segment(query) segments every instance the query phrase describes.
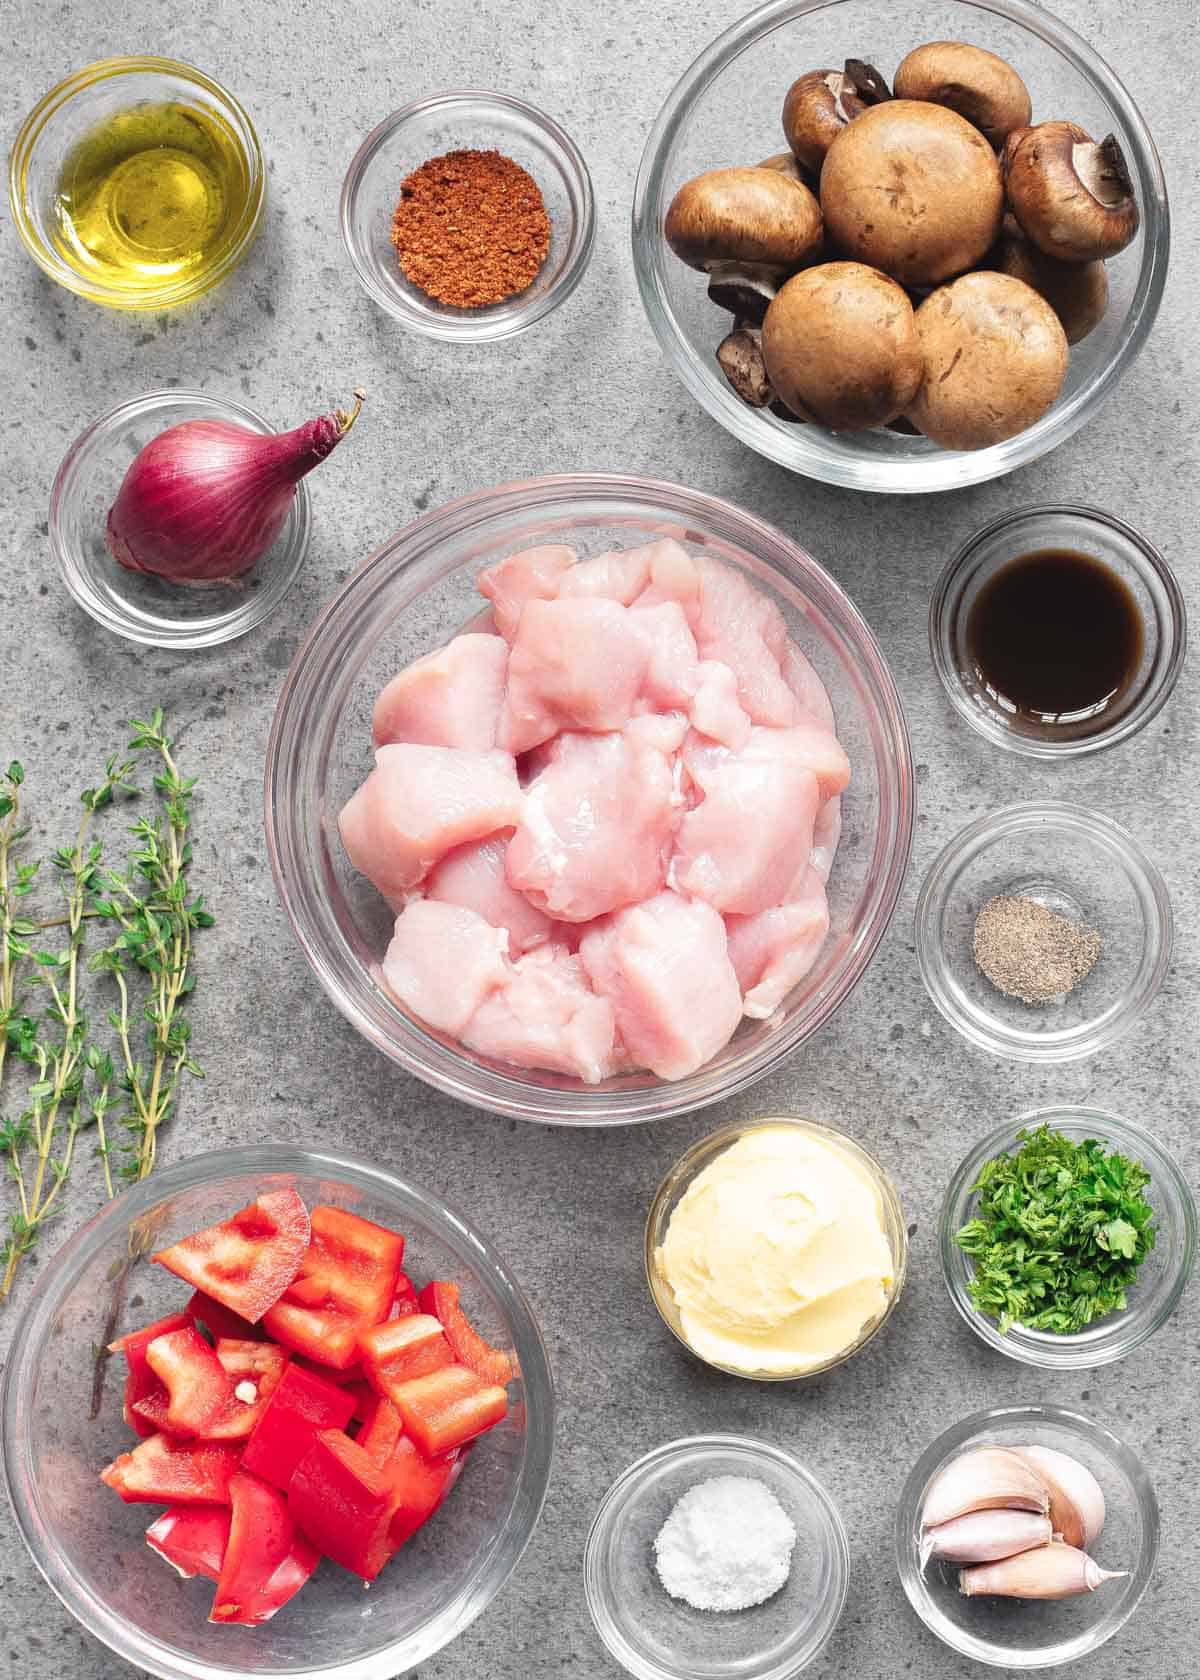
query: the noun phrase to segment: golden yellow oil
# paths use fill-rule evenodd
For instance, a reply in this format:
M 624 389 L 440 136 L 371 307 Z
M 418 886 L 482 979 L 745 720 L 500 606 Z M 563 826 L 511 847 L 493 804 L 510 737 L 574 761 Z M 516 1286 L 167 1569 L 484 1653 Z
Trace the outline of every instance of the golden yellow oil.
M 173 103 L 144 103 L 113 114 L 84 135 L 68 153 L 60 173 L 55 200 L 55 240 L 61 257 L 85 279 L 126 293 L 135 307 L 138 296 L 201 277 L 204 270 L 217 267 L 241 224 L 251 187 L 247 163 L 233 131 L 218 113 Z

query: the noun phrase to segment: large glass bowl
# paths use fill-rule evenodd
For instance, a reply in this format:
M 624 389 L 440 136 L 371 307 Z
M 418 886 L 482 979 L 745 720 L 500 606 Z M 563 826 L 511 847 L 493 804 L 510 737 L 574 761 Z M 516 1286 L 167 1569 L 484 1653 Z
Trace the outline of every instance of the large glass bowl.
M 110 1204 L 66 1242 L 46 1268 L 15 1335 L 2 1392 L 4 1467 L 18 1526 L 44 1578 L 81 1625 L 137 1669 L 170 1680 L 239 1680 L 248 1674 L 329 1680 L 387 1680 L 429 1659 L 476 1617 L 510 1576 L 537 1522 L 549 1477 L 554 1425 L 551 1375 L 540 1333 L 520 1289 L 492 1245 L 432 1193 L 365 1163 L 321 1152 L 268 1145 L 217 1151 L 160 1171 Z M 160 1247 L 228 1215 L 264 1190 L 295 1187 L 307 1202 L 337 1203 L 405 1234 L 405 1264 L 418 1284 L 436 1276 L 457 1281 L 483 1335 L 512 1352 L 519 1369 L 507 1418 L 474 1447 L 464 1478 L 433 1521 L 407 1544 L 366 1596 L 358 1579 L 328 1563 L 270 1623 L 257 1629 L 209 1624 L 212 1582 L 179 1579 L 143 1541 L 156 1507 L 125 1504 L 99 1481 L 98 1471 L 132 1442 L 123 1418 L 121 1360 L 109 1370 L 98 1417 L 90 1417 L 95 1347 L 178 1308 L 188 1287 L 142 1257 L 127 1265 L 131 1250 Z
M 899 695 L 875 638 L 849 598 L 815 560 L 777 529 L 720 499 L 665 483 L 604 475 L 563 475 L 483 491 L 423 516 L 376 551 L 325 607 L 292 664 L 279 700 L 266 756 L 266 831 L 277 887 L 309 962 L 336 1005 L 369 1041 L 410 1071 L 465 1102 L 518 1118 L 563 1124 L 633 1123 L 685 1112 L 745 1088 L 786 1057 L 830 1016 L 861 978 L 890 921 L 907 863 L 913 819 L 913 764 Z M 374 977 L 393 923 L 386 902 L 346 859 L 337 828 L 337 813 L 371 768 L 371 712 L 376 694 L 400 667 L 437 646 L 481 611 L 474 578 L 486 564 L 523 547 L 547 541 L 570 543 L 583 555 L 666 536 L 705 550 L 739 568 L 776 603 L 828 689 L 854 776 L 844 798 L 841 842 L 829 884 L 831 933 L 815 966 L 769 1021 L 743 1022 L 728 1047 L 697 1073 L 670 1083 L 642 1073 L 587 1086 L 569 1076 L 522 1070 L 477 1055 L 407 1017 Z
M 636 185 L 633 214 L 633 256 L 642 298 L 652 327 L 677 376 L 706 410 L 735 437 L 774 461 L 810 477 L 859 490 L 912 494 L 957 488 L 1001 476 L 1055 448 L 1086 423 L 1135 359 L 1151 329 L 1165 282 L 1169 249 L 1169 211 L 1160 161 L 1144 120 L 1116 74 L 1077 33 L 1030 0 L 771 0 L 718 37 L 683 74 L 666 101 L 647 140 Z M 922 439 L 885 430 L 836 435 L 814 425 L 793 425 L 745 405 L 736 397 L 716 364 L 714 352 L 731 319 L 706 298 L 704 278 L 675 257 L 661 236 L 666 209 L 682 182 L 711 167 L 754 163 L 784 147 L 779 115 L 790 82 L 809 68 L 839 67 L 848 55 L 869 59 L 890 80 L 899 61 L 912 47 L 939 39 L 964 40 L 1001 54 L 1018 69 L 1031 90 L 1035 121 L 1070 117 L 1098 139 L 1113 131 L 1125 150 L 1141 210 L 1141 229 L 1133 244 L 1109 263 L 1110 306 L 1100 326 L 1072 351 L 1069 375 L 1056 404 L 1037 424 L 1005 442 L 974 452 L 949 451 Z

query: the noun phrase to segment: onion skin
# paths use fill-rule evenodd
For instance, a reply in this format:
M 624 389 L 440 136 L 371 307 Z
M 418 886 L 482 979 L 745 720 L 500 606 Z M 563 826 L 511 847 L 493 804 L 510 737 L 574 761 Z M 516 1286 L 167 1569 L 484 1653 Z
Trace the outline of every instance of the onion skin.
M 252 569 L 275 542 L 291 508 L 298 481 L 325 459 L 350 429 L 361 407 L 364 393 L 356 392 L 356 407 L 315 418 L 287 433 L 262 435 L 240 425 L 220 420 L 193 420 L 174 426 L 146 444 L 130 465 L 107 518 L 106 535 L 110 551 L 122 567 L 178 583 L 200 585 L 234 581 Z

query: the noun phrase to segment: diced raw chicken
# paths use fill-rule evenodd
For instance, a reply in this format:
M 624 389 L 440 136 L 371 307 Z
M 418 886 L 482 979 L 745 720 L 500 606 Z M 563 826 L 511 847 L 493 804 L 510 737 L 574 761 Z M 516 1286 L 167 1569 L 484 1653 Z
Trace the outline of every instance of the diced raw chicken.
M 632 718 L 625 728 L 624 733 L 629 740 L 638 745 L 652 748 L 668 757 L 678 752 L 688 732 L 689 725 L 686 713 L 681 711 L 652 711 L 642 713 Z
M 523 800 L 512 755 L 496 751 L 483 753 L 419 744 L 388 744 L 377 749 L 375 769 L 345 805 L 338 820 L 342 838 L 351 863 L 396 904 L 451 848 L 516 825 L 521 816 Z
M 639 740 L 636 728 L 632 734 L 590 735 L 566 732 L 554 742 L 548 766 L 526 787 L 524 813 L 505 854 L 508 882 L 546 914 L 567 922 L 583 922 L 656 893 L 662 886 L 677 813 L 671 763 L 661 752 Z
M 698 681 L 689 709 L 692 726 L 704 736 L 735 751 L 740 751 L 749 741 L 752 726 L 749 718 L 739 703 L 737 680 L 731 669 L 720 661 L 704 660 L 697 667 Z
M 700 802 L 682 817 L 668 874 L 668 884 L 723 911 L 751 915 L 781 903 L 803 867 L 809 862 L 820 795 L 817 776 L 800 758 L 786 738 L 793 732 L 758 728 L 740 754 L 717 748 L 684 750 L 691 777 L 704 794 Z
M 840 838 L 842 822 L 840 796 L 825 801 L 818 813 L 814 828 L 811 862 L 813 868 L 823 881 L 828 881 L 833 865 Z
M 558 945 L 544 947 L 515 962 L 503 986 L 484 1000 L 462 1032 L 463 1043 L 480 1054 L 528 1068 L 542 1068 L 575 1076 L 589 1084 L 596 1084 L 614 1071 L 614 1013 L 610 1001 L 593 993 L 578 957 Z
M 497 739 L 509 752 L 524 753 L 562 730 L 610 731 L 620 729 L 629 719 L 647 671 L 650 647 L 629 610 L 605 598 L 530 601 L 522 614 L 511 649 L 507 693 Z
M 508 655 L 507 643 L 496 635 L 468 633 L 459 635 L 438 651 L 416 661 L 393 678 L 380 694 L 375 704 L 373 726 L 375 745 L 412 742 L 486 752 L 495 747 L 497 723 L 504 692 Z
M 556 924 L 507 881 L 505 859 L 509 837 L 508 831 L 458 847 L 446 855 L 434 868 L 425 882 L 425 898 L 472 909 L 494 927 L 506 929 L 509 937 L 508 951 L 515 956 L 549 942 Z
M 512 641 L 526 603 L 533 599 L 550 599 L 556 594 L 561 577 L 576 563 L 575 551 L 563 545 L 550 544 L 526 549 L 507 557 L 479 574 L 476 587 L 492 604 L 497 631 L 508 641 Z
M 633 1063 L 663 1078 L 679 1079 L 697 1070 L 726 1044 L 736 1028 L 742 1009 L 741 995 L 727 951 L 724 923 L 709 905 L 665 891 L 639 904 L 617 912 L 586 932 L 580 944 L 580 958 L 597 992 L 612 1001 L 619 1037 Z
M 783 727 L 795 721 L 798 707 L 780 668 L 789 641 L 783 617 L 771 599 L 734 569 L 704 554 L 694 561 L 701 583 L 701 604 L 695 632 L 701 658 L 726 663 L 736 675 L 740 703 L 754 723 Z
M 628 550 L 614 550 L 580 561 L 560 578 L 557 593 L 560 598 L 587 597 L 604 597 L 629 606 L 649 582 L 649 548 L 637 548 Z
M 667 601 L 654 606 L 636 607 L 629 613 L 649 652 L 642 687 L 642 697 L 658 707 L 686 706 L 694 693 L 698 682 L 699 660 L 695 641 L 681 607 L 677 602 Z
M 835 715 L 824 684 L 809 660 L 789 636 L 784 648 L 781 663 L 781 670 L 784 681 L 792 693 L 801 712 L 814 718 L 830 730 L 835 729 Z
M 829 931 L 829 915 L 823 880 L 811 866 L 805 871 L 798 896 L 791 902 L 748 916 L 730 915 L 726 920 L 729 956 L 744 994 L 743 1011 L 749 1018 L 768 1019 L 815 963 Z
M 682 608 L 690 626 L 695 627 L 701 612 L 701 594 L 700 577 L 693 557 L 674 539 L 662 539 L 637 552 L 647 555 L 649 579 L 635 603 L 639 606 L 655 605 L 665 601 L 674 601 Z
M 493 927 L 471 909 L 424 899 L 411 902 L 396 919 L 393 936 L 383 960 L 382 971 L 386 986 L 409 1011 L 431 1027 L 455 1035 L 460 1035 L 488 995 L 506 983 L 511 966 L 504 958 L 509 936 L 502 928 Z
M 841 793 L 850 782 L 850 766 L 844 751 L 834 735 L 810 718 L 803 718 L 796 724 L 783 730 L 754 726 L 745 745 L 736 756 L 753 763 L 770 764 L 785 760 L 812 771 L 817 778 L 823 802 Z M 705 789 L 731 755 L 723 746 L 693 730 L 684 741 L 683 754 L 688 773 L 701 789 Z

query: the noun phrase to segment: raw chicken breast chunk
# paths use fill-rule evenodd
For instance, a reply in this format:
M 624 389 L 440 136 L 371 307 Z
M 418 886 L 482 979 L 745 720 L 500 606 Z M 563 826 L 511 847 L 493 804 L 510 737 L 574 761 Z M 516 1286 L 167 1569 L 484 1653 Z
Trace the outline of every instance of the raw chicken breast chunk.
M 493 605 L 493 616 L 500 635 L 508 641 L 513 640 L 524 606 L 531 599 L 549 599 L 556 595 L 561 578 L 577 563 L 575 551 L 563 545 L 541 545 L 514 554 L 481 572 L 477 580 L 477 588 Z
M 436 652 L 418 660 L 395 676 L 379 695 L 374 708 L 373 729 L 375 745 L 410 742 L 487 752 L 495 747 L 498 716 L 504 692 L 508 653 L 507 644 L 498 636 L 466 632 Z
M 719 661 L 705 660 L 697 666 L 697 683 L 689 708 L 692 726 L 706 737 L 735 751 L 740 751 L 749 742 L 752 726 L 750 720 L 738 701 L 737 679 L 730 668 Z
M 499 744 L 514 754 L 525 753 L 563 730 L 613 731 L 627 723 L 645 678 L 650 655 L 649 645 L 630 610 L 604 597 L 529 602 L 521 616 L 511 650 L 506 699 L 497 738 Z
M 557 945 L 543 947 L 511 964 L 505 983 L 482 1002 L 462 1032 L 462 1041 L 477 1053 L 528 1068 L 541 1068 L 572 1075 L 592 1085 L 614 1072 L 614 1013 L 610 1001 L 593 993 L 578 957 Z
M 701 613 L 701 592 L 700 575 L 692 556 L 675 539 L 662 539 L 636 552 L 646 557 L 648 581 L 634 604 L 640 606 L 656 605 L 666 601 L 673 601 L 681 607 L 690 626 L 694 629 Z
M 515 890 L 506 879 L 505 859 L 510 833 L 499 834 L 455 848 L 434 867 L 423 887 L 426 898 L 474 910 L 494 927 L 506 929 L 509 937 L 508 951 L 516 956 L 550 941 L 556 924 L 522 893 Z
M 388 744 L 377 749 L 375 768 L 341 811 L 339 825 L 345 849 L 353 865 L 396 904 L 451 848 L 516 825 L 521 818 L 523 798 L 511 755 L 496 751 L 483 753 L 419 744 Z
M 749 916 L 732 915 L 726 918 L 728 953 L 744 995 L 743 1011 L 749 1018 L 768 1019 L 815 963 L 829 931 L 829 914 L 823 880 L 811 866 L 803 874 L 799 891 L 792 901 Z
M 677 814 L 674 780 L 668 757 L 644 737 L 635 719 L 626 733 L 590 735 L 568 732 L 558 737 L 549 751 L 549 763 L 525 788 L 524 812 L 505 854 L 508 883 L 545 914 L 567 922 L 589 921 L 605 912 L 655 894 L 662 887 Z
M 506 982 L 511 965 L 506 962 L 507 933 L 490 925 L 472 910 L 424 899 L 409 904 L 396 919 L 393 936 L 383 960 L 382 971 L 385 984 L 406 1009 L 433 1028 L 459 1036 L 488 995 Z
M 679 1079 L 693 1072 L 724 1047 L 734 1032 L 742 1011 L 741 993 L 727 951 L 724 923 L 710 906 L 666 890 L 640 904 L 617 912 L 583 934 L 579 955 L 596 991 L 612 1002 L 620 1041 L 634 1065 L 646 1067 L 661 1078 Z
M 702 659 L 721 661 L 735 673 L 740 703 L 754 723 L 784 727 L 796 720 L 797 702 L 783 675 L 781 664 L 790 643 L 783 618 L 773 601 L 736 570 L 704 554 L 694 561 L 700 580 L 700 612 L 694 631 Z

